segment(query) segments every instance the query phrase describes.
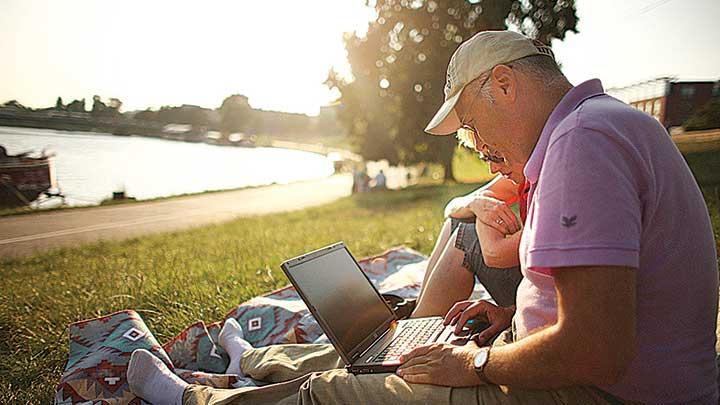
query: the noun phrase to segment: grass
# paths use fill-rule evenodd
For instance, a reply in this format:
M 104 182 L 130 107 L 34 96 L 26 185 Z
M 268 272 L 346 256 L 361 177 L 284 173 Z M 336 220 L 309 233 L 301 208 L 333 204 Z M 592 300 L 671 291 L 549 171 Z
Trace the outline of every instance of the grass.
M 427 254 L 431 251 L 439 227 L 443 206 L 451 197 L 471 191 L 476 185 L 459 184 L 446 186 L 426 185 L 399 191 L 373 193 L 345 198 L 329 205 L 290 213 L 240 219 L 227 223 L 178 232 L 148 236 L 119 242 L 103 242 L 78 248 L 63 249 L 36 256 L 0 262 L 2 268 L 0 311 L 0 403 L 50 403 L 63 370 L 68 348 L 66 327 L 69 323 L 132 307 L 139 312 L 159 341 L 164 342 L 197 320 L 215 321 L 222 318 L 232 307 L 252 297 L 288 284 L 278 265 L 285 259 L 339 240 L 344 240 L 358 257 L 376 253 L 393 246 L 403 244 Z
M 702 191 L 705 199 L 712 224 L 718 253 L 720 258 L 720 185 L 713 186 L 703 186 Z
M 694 153 L 684 154 L 685 159 L 692 171 L 697 181 L 702 185 L 708 186 L 711 185 L 720 185 L 720 150 L 714 150 L 716 151 Z

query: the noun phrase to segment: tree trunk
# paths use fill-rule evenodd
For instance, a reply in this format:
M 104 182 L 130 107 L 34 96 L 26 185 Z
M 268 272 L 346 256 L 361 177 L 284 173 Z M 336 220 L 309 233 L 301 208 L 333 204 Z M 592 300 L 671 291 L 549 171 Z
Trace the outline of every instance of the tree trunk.
M 448 153 L 444 153 L 442 159 L 441 164 L 444 170 L 444 182 L 452 181 L 456 181 L 452 168 L 452 163 L 455 150 L 452 148 Z

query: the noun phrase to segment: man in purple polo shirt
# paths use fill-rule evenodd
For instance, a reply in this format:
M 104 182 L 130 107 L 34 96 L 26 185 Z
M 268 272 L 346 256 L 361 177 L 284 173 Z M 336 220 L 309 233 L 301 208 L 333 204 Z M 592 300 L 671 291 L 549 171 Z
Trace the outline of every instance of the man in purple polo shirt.
M 706 205 L 690 170 L 663 127 L 655 119 L 605 94 L 599 79 L 572 87 L 557 67 L 550 53 L 516 32 L 482 32 L 461 45 L 449 63 L 445 103 L 426 130 L 434 135 L 447 135 L 466 128 L 479 150 L 488 150 L 512 164 L 522 163 L 530 188 L 528 214 L 520 247 L 520 262 L 524 278 L 518 290 L 513 343 L 498 347 L 480 349 L 474 360 L 475 369 L 483 381 L 518 388 L 553 389 L 570 386 L 596 386 L 616 399 L 649 403 L 718 403 L 715 342 L 718 296 L 717 255 Z M 441 357 L 441 347 L 421 348 L 407 356 L 401 373 L 407 381 L 433 383 L 441 382 L 440 367 L 419 367 Z M 457 304 L 445 318 L 463 324 L 467 319 L 496 313 L 500 308 L 467 302 Z

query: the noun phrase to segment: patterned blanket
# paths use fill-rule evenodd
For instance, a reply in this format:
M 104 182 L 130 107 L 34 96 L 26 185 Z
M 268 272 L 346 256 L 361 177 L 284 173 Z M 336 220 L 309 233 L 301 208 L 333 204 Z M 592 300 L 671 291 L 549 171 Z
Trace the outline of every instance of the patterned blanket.
M 126 378 L 127 365 L 133 350 L 141 348 L 150 350 L 187 382 L 225 388 L 259 383 L 223 373 L 228 366 L 228 356 L 217 343 L 217 337 L 224 321 L 231 317 L 236 319 L 243 328 L 246 339 L 255 347 L 277 344 L 323 342 L 327 341 L 322 331 L 294 289 L 288 286 L 243 303 L 228 313 L 222 321 L 209 324 L 200 321 L 189 326 L 168 342 L 160 345 L 137 313 L 131 310 L 122 311 L 98 318 L 78 322 L 69 326 L 69 357 L 55 396 L 55 404 L 141 404 L 145 403 L 130 392 Z M 360 266 L 375 286 L 383 293 L 390 293 L 406 298 L 414 298 L 418 295 L 426 266 L 426 257 L 415 251 L 402 246 L 359 261 Z

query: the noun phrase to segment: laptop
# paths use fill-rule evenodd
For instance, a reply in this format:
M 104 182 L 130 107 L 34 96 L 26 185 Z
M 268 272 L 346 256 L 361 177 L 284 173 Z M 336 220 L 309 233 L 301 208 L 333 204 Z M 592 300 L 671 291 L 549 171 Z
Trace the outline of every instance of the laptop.
M 456 338 L 451 327 L 443 326 L 443 317 L 433 317 L 398 320 L 395 314 L 362 270 L 343 242 L 340 242 L 283 262 L 281 267 L 329 339 L 351 373 L 377 373 L 394 372 L 400 364 L 399 356 L 420 345 L 436 342 L 448 342 Z

